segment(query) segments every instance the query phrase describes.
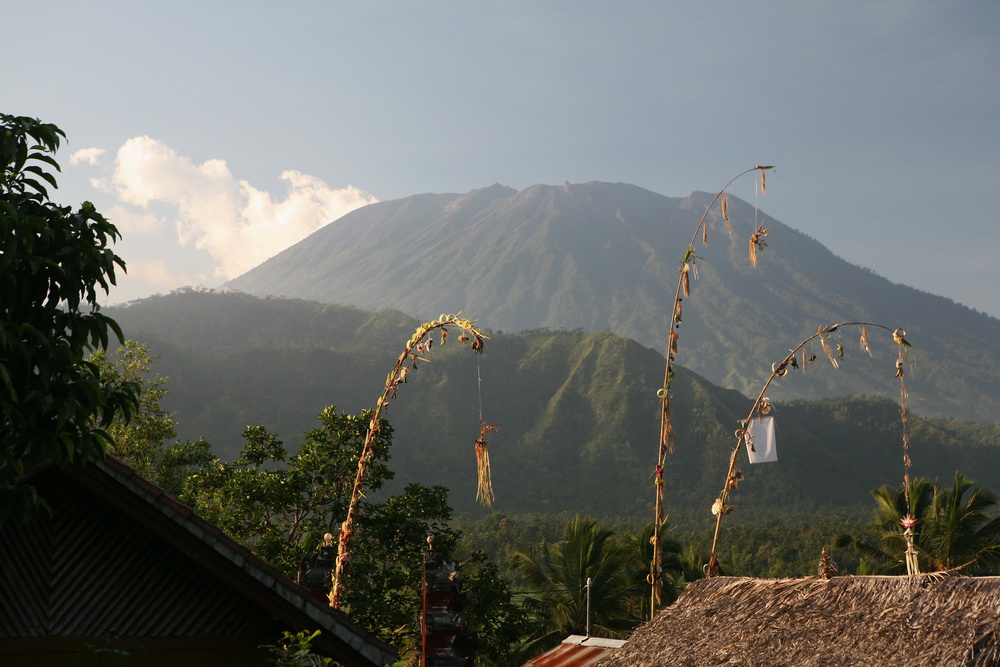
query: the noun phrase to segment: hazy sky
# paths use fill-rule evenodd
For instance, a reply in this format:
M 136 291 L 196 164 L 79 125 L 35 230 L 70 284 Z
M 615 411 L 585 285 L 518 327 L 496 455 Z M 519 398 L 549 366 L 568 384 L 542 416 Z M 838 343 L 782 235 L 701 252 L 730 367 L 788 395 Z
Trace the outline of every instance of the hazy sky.
M 597 180 L 630 183 L 670 196 L 685 196 L 693 190 L 716 191 L 741 170 L 764 163 L 778 166 L 760 203 L 765 212 L 819 240 L 844 259 L 901 282 L 1000 316 L 1000 217 L 995 200 L 1000 184 L 1000 5 L 995 0 L 902 2 L 799 0 L 768 2 L 613 1 L 393 2 L 189 2 L 5 0 L 3 10 L 5 61 L 0 74 L 0 112 L 38 117 L 63 127 L 70 139 L 58 157 L 64 169 L 54 199 L 68 205 L 89 199 L 120 227 L 125 239 L 115 247 L 130 269 L 108 302 L 137 298 L 187 285 L 213 286 L 250 268 L 357 205 L 427 192 L 464 192 L 499 182 L 511 187 Z M 749 178 L 731 191 L 752 202 L 754 185 Z

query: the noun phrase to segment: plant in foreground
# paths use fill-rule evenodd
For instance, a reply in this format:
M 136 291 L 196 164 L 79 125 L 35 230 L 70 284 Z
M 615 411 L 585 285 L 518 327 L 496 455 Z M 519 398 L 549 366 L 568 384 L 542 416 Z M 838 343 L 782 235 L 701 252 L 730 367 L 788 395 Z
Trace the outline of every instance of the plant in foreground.
M 583 634 L 591 629 L 599 636 L 623 636 L 633 628 L 638 620 L 630 614 L 630 600 L 636 588 L 634 576 L 635 550 L 628 540 L 620 539 L 612 530 L 600 526 L 595 519 L 579 517 L 565 524 L 562 539 L 553 545 L 544 543 L 515 553 L 511 564 L 525 581 L 530 591 L 525 600 L 525 608 L 544 623 L 544 633 L 527 641 L 522 648 L 530 654 L 550 647 L 569 634 Z
M 57 127 L 31 118 L 0 114 L 0 304 L 3 315 L 0 325 L 0 523 L 10 517 L 26 523 L 44 504 L 32 485 L 16 483 L 28 465 L 48 460 L 60 465 L 85 462 L 91 454 L 103 455 L 114 442 L 106 429 L 119 417 L 127 421 L 138 406 L 138 387 L 129 381 L 118 384 L 102 380 L 99 367 L 86 358 L 96 350 L 106 350 L 112 337 L 125 340 L 118 323 L 100 312 L 98 290 L 108 291 L 125 264 L 111 249 L 121 233 L 87 201 L 76 210 L 50 201 L 48 188 L 55 188 L 59 165 L 54 156 L 66 134 Z
M 312 641 L 321 633 L 320 629 L 310 633 L 303 631 L 297 633 L 283 632 L 282 636 L 277 645 L 262 645 L 258 648 L 266 649 L 270 654 L 269 662 L 279 665 L 285 665 L 297 667 L 327 665 L 332 663 L 332 659 L 322 657 L 312 652 Z

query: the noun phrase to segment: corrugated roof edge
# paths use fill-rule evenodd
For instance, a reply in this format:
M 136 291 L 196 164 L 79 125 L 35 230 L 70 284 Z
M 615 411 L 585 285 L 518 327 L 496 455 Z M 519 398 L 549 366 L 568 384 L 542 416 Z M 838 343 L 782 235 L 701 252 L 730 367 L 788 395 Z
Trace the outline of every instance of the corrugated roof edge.
M 608 648 L 617 648 L 623 645 L 627 641 L 624 639 L 615 639 L 599 637 L 576 635 L 570 635 L 561 643 L 575 644 L 585 646 L 592 646 Z

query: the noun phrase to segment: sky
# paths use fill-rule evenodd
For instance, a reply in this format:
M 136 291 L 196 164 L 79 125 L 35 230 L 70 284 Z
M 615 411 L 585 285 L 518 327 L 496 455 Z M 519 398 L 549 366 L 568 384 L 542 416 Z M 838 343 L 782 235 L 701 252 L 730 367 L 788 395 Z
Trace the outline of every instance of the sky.
M 519 189 L 540 183 L 626 182 L 672 197 L 720 189 L 731 177 L 756 164 L 776 165 L 760 205 L 767 214 L 815 238 L 841 257 L 885 277 L 1000 317 L 1000 215 L 994 201 L 1000 184 L 1000 4 L 993 0 L 931 1 L 723 0 L 708 2 L 661 0 L 506 0 L 502 2 L 274 1 L 208 2 L 3 0 L 5 62 L 0 71 L 0 113 L 36 117 L 59 126 L 69 137 L 57 157 L 63 168 L 53 200 L 68 206 L 91 200 L 123 233 L 116 249 L 129 268 L 104 303 L 119 303 L 187 286 L 217 287 L 360 205 L 423 193 L 461 193 L 498 183 Z M 748 176 L 729 192 L 753 202 L 756 189 Z

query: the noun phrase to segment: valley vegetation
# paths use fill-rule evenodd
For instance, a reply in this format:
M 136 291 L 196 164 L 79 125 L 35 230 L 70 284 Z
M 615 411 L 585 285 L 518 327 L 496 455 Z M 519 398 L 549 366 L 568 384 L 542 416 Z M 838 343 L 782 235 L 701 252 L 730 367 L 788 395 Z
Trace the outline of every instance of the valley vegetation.
M 591 581 L 591 632 L 597 636 L 624 637 L 645 618 L 649 590 L 646 581 L 652 526 L 625 515 L 600 519 L 581 515 L 492 513 L 479 518 L 453 516 L 447 487 L 409 482 L 399 493 L 385 494 L 383 486 L 395 476 L 389 465 L 389 448 L 396 432 L 384 421 L 365 488 L 374 498 L 363 503 L 344 611 L 366 628 L 412 655 L 419 645 L 420 576 L 426 535 L 435 536 L 435 549 L 459 562 L 469 602 L 468 626 L 478 636 L 480 665 L 514 665 L 557 644 L 568 635 L 585 633 L 587 580 Z M 335 533 L 344 515 L 370 413 L 351 415 L 331 405 L 322 410 L 294 453 L 262 425 L 242 430 L 243 447 L 231 461 L 218 458 L 206 440 L 177 440 L 173 415 L 163 409 L 167 380 L 154 371 L 155 356 L 146 346 L 130 341 L 110 356 L 99 352 L 93 360 L 110 382 L 131 382 L 142 388 L 139 412 L 130 424 L 112 424 L 117 455 L 293 578 L 303 559 L 315 553 L 325 533 Z M 854 511 L 831 512 L 805 523 L 797 512 L 780 513 L 729 528 L 720 555 L 724 574 L 770 577 L 814 575 L 821 551 L 829 550 L 843 573 L 897 572 L 900 566 L 899 531 L 902 491 L 885 485 L 872 493 L 877 503 L 873 521 L 860 520 Z M 921 520 L 921 557 L 929 571 L 963 564 L 978 575 L 1000 571 L 1000 520 L 991 518 L 998 502 L 991 492 L 958 475 L 953 487 L 921 478 L 912 481 L 913 510 Z M 665 602 L 672 601 L 688 581 L 703 576 L 706 533 L 695 520 L 683 525 L 667 525 L 664 531 Z M 871 415 L 855 405 L 856 417 Z
M 657 415 L 664 357 L 655 351 L 608 332 L 536 331 L 518 334 L 490 331 L 489 352 L 472 365 L 459 347 L 443 347 L 419 370 L 420 378 L 392 408 L 394 477 L 384 489 L 395 493 L 414 482 L 448 487 L 458 515 L 482 518 L 487 511 L 476 503 L 474 441 L 478 434 L 478 374 L 486 419 L 501 428 L 490 447 L 496 512 L 585 515 L 614 520 L 651 521 L 653 461 L 650 452 L 658 439 Z M 413 332 L 416 321 L 396 311 L 370 311 L 298 300 L 187 290 L 112 309 L 129 337 L 144 341 L 159 355 L 158 370 L 170 378 L 173 389 L 162 403 L 175 416 L 180 439 L 207 439 L 221 459 L 233 460 L 242 446 L 241 434 L 248 424 L 265 426 L 295 452 L 323 409 L 334 403 L 351 415 L 369 408 L 399 344 Z M 810 380 L 858 366 L 886 387 L 883 395 L 776 401 L 779 463 L 742 467 L 746 480 L 735 495 L 733 527 L 775 516 L 807 521 L 816 516 L 864 518 L 869 490 L 902 478 L 898 389 L 891 362 L 867 360 L 867 355 L 847 355 L 838 370 L 825 363 L 811 364 L 805 375 Z M 679 366 L 672 387 L 672 408 L 678 446 L 665 467 L 667 513 L 675 525 L 700 529 L 724 475 L 733 432 L 752 402 Z M 909 422 L 914 477 L 949 479 L 956 470 L 974 470 L 978 482 L 1000 489 L 1000 427 L 924 416 L 913 410 Z

